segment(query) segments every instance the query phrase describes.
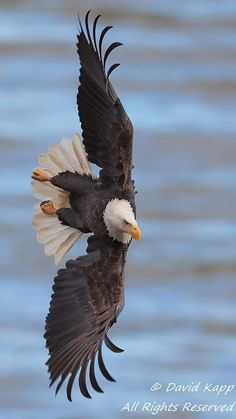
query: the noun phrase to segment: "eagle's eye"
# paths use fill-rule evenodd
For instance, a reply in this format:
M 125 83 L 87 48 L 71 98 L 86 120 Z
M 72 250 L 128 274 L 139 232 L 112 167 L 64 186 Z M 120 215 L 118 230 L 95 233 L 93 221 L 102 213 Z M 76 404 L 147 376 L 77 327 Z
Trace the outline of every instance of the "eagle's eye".
M 124 219 L 123 222 L 124 220 L 124 224 L 128 225 L 131 224 Z

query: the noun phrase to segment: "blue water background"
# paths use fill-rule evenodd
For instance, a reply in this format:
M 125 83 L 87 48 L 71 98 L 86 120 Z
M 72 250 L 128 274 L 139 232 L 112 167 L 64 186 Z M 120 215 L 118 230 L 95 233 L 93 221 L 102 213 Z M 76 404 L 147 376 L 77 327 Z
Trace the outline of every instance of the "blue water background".
M 236 140 L 236 0 L 190 0 L 104 1 L 2 0 L 0 4 L 0 146 L 1 182 L 0 229 L 1 270 L 0 319 L 0 419 L 52 419 L 143 418 L 152 417 L 151 413 L 139 411 L 131 414 L 120 411 L 126 402 L 178 403 L 181 407 L 185 402 L 229 404 L 236 400 L 236 390 L 223 397 L 201 391 L 197 393 L 165 392 L 166 383 L 190 384 L 195 383 L 236 384 Z M 34 200 L 29 189 L 31 169 L 36 166 L 38 154 L 47 150 L 49 144 L 58 142 L 63 135 L 71 136 L 80 129 L 75 102 L 79 67 L 75 44 L 78 25 L 76 16 L 79 7 L 82 16 L 90 8 L 96 13 L 103 13 L 103 24 L 111 24 L 116 27 L 107 37 L 107 42 L 119 40 L 125 45 L 115 52 L 109 62 L 121 62 L 121 66 L 113 73 L 112 81 L 135 127 L 134 155 L 138 216 L 143 232 L 141 243 L 133 243 L 130 249 L 126 274 L 126 307 L 110 335 L 126 351 L 118 356 L 105 350 L 105 361 L 118 383 L 109 383 L 99 376 L 99 381 L 105 391 L 104 395 L 94 394 L 92 401 L 83 399 L 75 389 L 73 405 L 67 402 L 63 390 L 55 400 L 53 390 L 48 388 L 48 376 L 44 365 L 47 355 L 42 335 L 51 292 L 52 280 L 56 272 L 53 261 L 45 256 L 30 225 Z M 235 417 L 235 413 L 178 412 L 157 414 L 159 418 L 189 418 L 198 419 Z M 69 253 L 73 258 L 85 251 L 85 240 Z M 162 383 L 163 387 L 159 392 L 150 392 L 150 386 L 156 382 Z

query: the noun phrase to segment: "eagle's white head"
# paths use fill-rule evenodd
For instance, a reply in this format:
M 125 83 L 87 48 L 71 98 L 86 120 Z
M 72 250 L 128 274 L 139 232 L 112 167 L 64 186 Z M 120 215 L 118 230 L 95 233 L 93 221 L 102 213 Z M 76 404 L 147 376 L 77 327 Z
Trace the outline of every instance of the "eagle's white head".
M 129 243 L 129 242 L 133 236 L 138 241 L 141 237 L 141 232 L 135 219 L 134 212 L 128 200 L 122 199 L 116 199 L 116 198 L 108 202 L 104 211 L 103 218 L 104 216 L 104 222 L 108 231 L 109 236 L 125 244 Z

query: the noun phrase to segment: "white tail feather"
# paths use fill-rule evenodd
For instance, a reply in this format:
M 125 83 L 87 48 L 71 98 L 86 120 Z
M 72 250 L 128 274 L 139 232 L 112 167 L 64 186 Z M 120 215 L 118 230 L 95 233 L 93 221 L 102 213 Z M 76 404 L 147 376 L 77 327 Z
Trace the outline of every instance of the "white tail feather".
M 92 174 L 91 167 L 87 158 L 87 156 L 84 149 L 83 143 L 82 143 L 78 134 L 76 134 L 73 138 L 72 142 L 74 151 L 77 158 L 79 162 L 83 172 L 84 173 L 88 175 L 88 174 Z
M 58 172 L 58 168 L 55 164 L 51 159 L 49 155 L 47 154 L 40 154 L 39 158 L 39 162 L 41 166 L 46 168 L 46 166 L 48 170 L 53 176 L 57 174 Z
M 44 214 L 41 209 L 38 202 L 34 208 L 35 214 L 33 218 L 32 225 L 37 231 L 37 239 L 39 243 L 44 244 L 45 255 L 54 255 L 55 264 L 58 264 L 82 234 L 80 230 L 61 224 L 56 214 L 50 215 Z M 60 172 L 69 170 L 74 173 L 83 174 L 89 174 L 94 178 L 83 144 L 77 133 L 72 140 L 65 137 L 62 139 L 60 144 L 54 144 L 50 146 L 47 154 L 40 154 L 39 158 L 39 162 L 42 168 L 48 171 L 50 175 L 55 176 Z M 35 197 L 41 201 L 47 199 L 52 200 L 56 209 L 63 208 L 70 208 L 69 193 L 53 185 L 49 182 L 41 182 L 32 180 L 32 192 Z
M 75 233 L 75 231 L 71 233 L 71 234 L 59 247 L 57 251 L 54 256 L 55 262 L 55 264 L 58 264 L 68 251 L 72 248 L 75 243 L 80 237 L 82 234 L 80 231 L 78 236 L 76 231 Z

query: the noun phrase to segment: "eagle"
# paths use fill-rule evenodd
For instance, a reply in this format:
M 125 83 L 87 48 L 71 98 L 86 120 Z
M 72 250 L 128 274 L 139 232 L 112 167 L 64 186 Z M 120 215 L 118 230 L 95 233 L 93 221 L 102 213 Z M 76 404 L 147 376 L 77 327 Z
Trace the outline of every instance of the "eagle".
M 39 166 L 32 171 L 32 193 L 39 201 L 36 205 L 32 223 L 37 232 L 37 241 L 44 245 L 45 254 L 53 256 L 57 265 L 83 233 L 90 234 L 87 241 L 86 255 L 67 261 L 64 268 L 58 270 L 53 286 L 49 312 L 46 318 L 45 331 L 46 346 L 49 352 L 49 358 L 46 364 L 50 377 L 50 386 L 57 381 L 56 394 L 67 379 L 67 398 L 72 402 L 72 388 L 77 374 L 79 389 L 83 396 L 91 398 L 87 386 L 88 378 L 93 390 L 103 393 L 95 374 L 96 363 L 105 379 L 115 381 L 105 366 L 102 354 L 103 342 L 112 352 L 123 352 L 108 338 L 108 331 L 116 321 L 124 306 L 124 270 L 128 248 L 132 238 L 138 240 L 142 237 L 136 219 L 134 182 L 131 177 L 133 167 L 132 162 L 133 127 L 110 81 L 110 74 L 120 64 L 114 64 L 106 71 L 107 58 L 114 49 L 123 44 L 114 41 L 103 54 L 104 36 L 112 26 L 106 26 L 97 37 L 97 24 L 101 15 L 97 16 L 91 24 L 90 11 L 86 14 L 83 26 L 79 17 L 79 33 L 77 37 L 77 47 L 80 63 L 80 70 L 77 103 L 82 133 L 82 141 L 78 133 L 72 139 L 64 137 L 59 144 L 50 145 L 48 152 L 39 156 Z M 93 173 L 91 163 L 100 168 L 97 176 Z

